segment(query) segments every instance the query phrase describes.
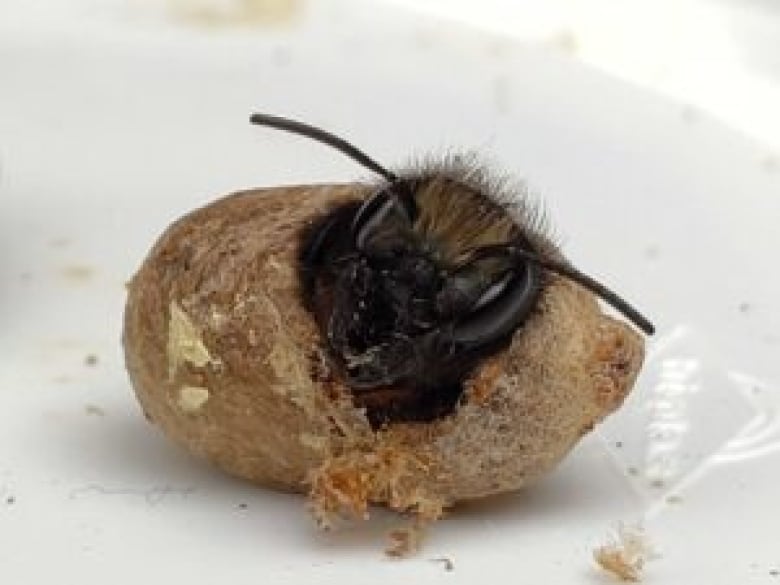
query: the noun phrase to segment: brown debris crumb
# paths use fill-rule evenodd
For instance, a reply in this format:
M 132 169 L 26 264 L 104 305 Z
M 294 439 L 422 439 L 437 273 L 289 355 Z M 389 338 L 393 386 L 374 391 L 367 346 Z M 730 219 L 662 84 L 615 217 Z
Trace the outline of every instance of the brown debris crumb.
M 14 496 L 8 496 L 6 499 L 6 504 L 8 505 L 12 505 L 15 503 L 16 499 Z
M 443 567 L 446 572 L 452 572 L 454 569 L 454 562 L 450 558 L 446 557 L 440 557 L 436 558 L 430 559 L 431 562 L 441 563 Z
M 405 558 L 418 551 L 424 538 L 427 527 L 442 516 L 443 512 L 442 507 L 439 503 L 431 500 L 426 500 L 417 496 L 417 500 L 413 506 L 406 507 L 416 515 L 407 527 L 396 530 L 390 533 L 390 544 L 385 550 L 385 555 L 395 558 Z
M 98 363 L 98 356 L 95 354 L 89 354 L 85 357 L 84 362 L 86 366 L 93 367 L 97 365 Z
M 103 417 L 106 413 L 102 408 L 96 405 L 92 404 L 86 404 L 85 407 L 85 413 L 88 415 Z
M 621 524 L 608 543 L 598 548 L 593 551 L 593 558 L 602 569 L 624 582 L 640 582 L 642 572 L 647 561 L 652 560 L 656 556 L 647 541 L 645 534 L 642 528 L 638 526 L 629 527 Z
M 386 556 L 396 558 L 405 558 L 416 552 L 419 548 L 425 533 L 425 522 L 414 521 L 409 526 L 392 531 L 389 535 L 390 542 L 385 551 Z
M 66 280 L 72 283 L 82 284 L 90 280 L 94 276 L 95 270 L 91 266 L 75 264 L 73 265 L 67 266 L 61 269 L 60 274 Z

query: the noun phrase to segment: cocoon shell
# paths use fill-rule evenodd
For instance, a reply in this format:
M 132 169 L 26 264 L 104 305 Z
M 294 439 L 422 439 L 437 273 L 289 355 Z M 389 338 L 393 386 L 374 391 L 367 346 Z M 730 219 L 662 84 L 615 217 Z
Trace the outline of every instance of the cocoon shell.
M 173 440 L 231 473 L 265 486 L 309 493 L 315 515 L 325 525 L 344 513 L 365 516 L 371 502 L 414 513 L 421 519 L 434 519 L 455 502 L 522 488 L 550 471 L 587 431 L 620 405 L 631 388 L 643 360 L 643 340 L 631 327 L 602 313 L 593 295 L 568 280 L 551 275 L 535 312 L 515 334 L 508 348 L 483 362 L 465 383 L 462 401 L 451 415 L 428 423 L 394 423 L 375 431 L 329 364 L 317 326 L 302 305 L 296 263 L 301 229 L 334 205 L 365 196 L 369 187 L 356 184 L 288 187 L 240 192 L 215 202 L 178 220 L 164 233 L 130 283 L 125 317 L 124 344 L 128 371 L 145 415 Z

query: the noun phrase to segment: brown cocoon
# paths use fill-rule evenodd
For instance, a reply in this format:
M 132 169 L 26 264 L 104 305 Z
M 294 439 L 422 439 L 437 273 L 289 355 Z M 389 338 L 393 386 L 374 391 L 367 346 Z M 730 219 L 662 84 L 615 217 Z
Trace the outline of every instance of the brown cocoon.
M 367 187 L 352 184 L 279 188 L 243 192 L 221 199 L 180 219 L 165 232 L 130 283 L 125 318 L 124 343 L 128 370 L 143 410 L 169 437 L 231 473 L 264 485 L 310 493 L 317 518 L 324 524 L 343 512 L 365 515 L 369 502 L 415 512 L 423 519 L 437 518 L 443 508 L 459 501 L 517 489 L 549 472 L 585 433 L 620 405 L 631 388 L 643 360 L 643 339 L 628 326 L 602 313 L 591 293 L 560 277 L 551 277 L 535 311 L 504 351 L 485 361 L 465 384 L 464 399 L 453 414 L 429 423 L 394 423 L 375 432 L 360 409 L 353 407 L 349 391 L 329 366 L 318 330 L 308 312 L 301 306 L 296 261 L 300 229 L 336 203 L 365 196 Z

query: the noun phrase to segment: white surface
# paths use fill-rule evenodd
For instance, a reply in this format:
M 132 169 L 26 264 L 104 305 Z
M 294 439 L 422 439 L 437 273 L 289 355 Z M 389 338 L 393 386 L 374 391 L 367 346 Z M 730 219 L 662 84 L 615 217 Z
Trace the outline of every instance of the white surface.
M 134 583 L 145 582 L 234 583 L 541 583 L 609 583 L 592 565 L 591 552 L 618 522 L 641 520 L 663 557 L 647 566 L 647 583 L 772 583 L 780 566 L 777 495 L 780 484 L 780 365 L 780 279 L 774 269 L 779 242 L 780 166 L 770 150 L 705 115 L 596 72 L 549 48 L 525 45 L 366 2 L 308 3 L 284 25 L 200 27 L 149 2 L 72 3 L 6 3 L 0 10 L 0 579 L 4 583 Z M 169 445 L 141 416 L 125 377 L 119 345 L 124 284 L 160 231 L 178 214 L 242 187 L 366 176 L 351 163 L 321 147 L 247 125 L 251 109 L 294 115 L 344 134 L 388 165 L 446 147 L 475 148 L 530 183 L 544 198 L 569 255 L 580 267 L 606 280 L 655 319 L 660 332 L 650 343 L 650 359 L 627 405 L 577 448 L 557 471 L 532 490 L 470 505 L 433 527 L 419 556 L 399 563 L 382 558 L 383 534 L 399 520 L 378 512 L 375 521 L 331 535 L 318 535 L 299 497 L 274 493 L 231 479 Z M 430 560 L 444 555 L 454 560 L 452 573 Z M 93 352 L 100 360 L 94 367 L 83 362 Z
M 780 6 L 776 0 L 565 0 L 480 0 L 387 0 L 447 21 L 466 23 L 502 36 L 552 47 L 584 63 L 687 104 L 692 111 L 701 110 L 715 115 L 732 126 L 780 151 L 780 119 L 777 106 L 780 101 Z

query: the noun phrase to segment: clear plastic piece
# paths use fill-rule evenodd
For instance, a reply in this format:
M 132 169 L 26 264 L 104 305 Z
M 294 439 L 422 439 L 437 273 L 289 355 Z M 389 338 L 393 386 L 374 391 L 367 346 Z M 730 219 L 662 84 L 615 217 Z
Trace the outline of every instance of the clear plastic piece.
M 599 427 L 599 432 L 633 490 L 643 499 L 650 515 L 662 501 L 697 481 L 715 466 L 761 457 L 780 449 L 780 426 L 777 397 L 770 391 L 768 383 L 725 366 L 728 362 L 706 338 L 689 326 L 680 325 L 660 337 L 650 346 L 645 367 L 636 388 L 618 415 L 610 417 Z

